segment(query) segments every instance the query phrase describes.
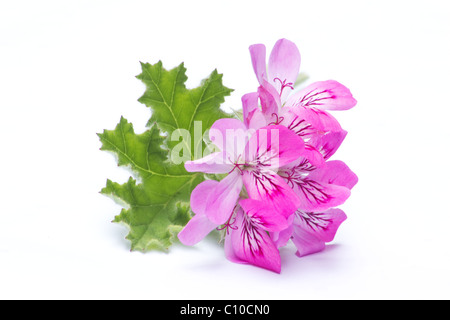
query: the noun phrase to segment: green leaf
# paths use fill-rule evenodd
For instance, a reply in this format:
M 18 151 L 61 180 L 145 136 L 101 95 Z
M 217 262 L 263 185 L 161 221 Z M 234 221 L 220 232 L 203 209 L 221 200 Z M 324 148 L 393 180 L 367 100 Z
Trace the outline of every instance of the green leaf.
M 179 129 L 187 130 L 192 138 L 196 137 L 198 138 L 198 134 L 195 130 L 195 122 L 201 122 L 202 126 L 202 134 L 218 119 L 232 116 L 222 111 L 218 106 L 224 102 L 224 97 L 229 95 L 233 90 L 223 86 L 222 81 L 222 76 L 215 69 L 208 78 L 204 80 L 199 87 L 189 90 L 184 86 L 187 79 L 186 70 L 183 63 L 177 67 L 169 71 L 164 70 L 161 61 L 153 65 L 146 63 L 141 63 L 142 69 L 142 73 L 136 77 L 148 87 L 139 101 L 152 109 L 152 115 L 147 125 L 147 127 L 157 123 L 159 127 L 170 135 L 175 131 Z M 200 153 L 204 146 L 201 139 L 198 139 L 189 146 L 191 151 L 191 158 L 198 158 Z M 173 147 L 174 143 L 168 142 L 169 147 Z
M 111 197 L 124 207 L 112 222 L 124 224 L 130 229 L 126 238 L 131 241 L 131 250 L 147 251 L 152 250 L 166 250 L 176 239 L 176 235 L 190 219 L 189 199 L 192 191 L 205 177 L 200 173 L 187 173 L 183 163 L 177 165 L 169 161 L 169 149 L 179 142 L 170 140 L 170 134 L 179 128 L 194 133 L 194 121 L 202 121 L 202 135 L 217 119 L 230 116 L 219 109 L 220 105 L 232 90 L 222 86 L 222 76 L 215 71 L 197 88 L 189 90 L 184 85 L 187 78 L 183 64 L 168 72 L 159 61 L 156 65 L 142 64 L 143 72 L 138 76 L 147 86 L 147 90 L 139 100 L 151 108 L 152 116 L 148 123 L 149 129 L 141 134 L 136 134 L 131 123 L 122 117 L 114 130 L 106 130 L 98 135 L 102 144 L 101 150 L 113 152 L 117 157 L 118 165 L 130 168 L 134 175 L 126 183 L 121 184 L 107 180 L 106 187 L 102 189 L 101 193 Z M 192 145 L 190 149 L 194 150 L 196 146 Z

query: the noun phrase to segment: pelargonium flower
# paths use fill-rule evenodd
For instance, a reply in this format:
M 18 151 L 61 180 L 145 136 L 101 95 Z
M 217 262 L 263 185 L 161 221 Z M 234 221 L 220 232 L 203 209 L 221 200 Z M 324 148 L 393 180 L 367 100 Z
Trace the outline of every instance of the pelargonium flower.
M 257 44 L 250 46 L 250 52 L 255 73 L 260 85 L 257 92 L 244 95 L 242 99 L 243 105 L 244 123 L 250 128 L 258 128 L 272 123 L 288 127 L 304 136 L 308 134 L 323 134 L 327 132 L 342 130 L 338 122 L 327 110 L 346 110 L 356 106 L 356 101 L 348 88 L 336 81 L 332 80 L 316 82 L 293 94 L 294 86 L 299 71 L 301 59 L 299 51 L 294 43 L 286 39 L 279 39 L 275 45 L 270 55 L 267 68 L 266 64 L 266 47 L 262 44 Z M 258 98 L 261 103 L 261 109 L 258 108 Z
M 215 229 L 224 230 L 225 236 L 225 253 L 227 258 L 231 261 L 237 263 L 250 264 L 277 272 L 281 272 L 281 261 L 279 252 L 277 247 L 270 237 L 268 232 L 280 232 L 289 227 L 286 217 L 280 214 L 269 204 L 261 201 L 249 199 L 240 199 L 236 205 L 229 211 L 227 219 L 224 223 L 220 225 L 211 221 L 206 214 L 206 209 L 208 205 L 208 198 L 213 195 L 215 188 L 219 186 L 219 181 L 207 180 L 195 188 L 191 195 L 191 208 L 195 215 L 178 235 L 179 240 L 186 245 L 194 245 L 200 241 L 209 233 Z
M 203 158 L 185 163 L 186 170 L 190 172 L 199 172 L 219 174 L 227 174 L 227 176 L 216 185 L 206 198 L 205 214 L 211 222 L 218 224 L 224 224 L 229 217 L 231 212 L 234 208 L 244 186 L 249 198 L 262 201 L 269 204 L 278 212 L 287 217 L 292 214 L 300 205 L 299 198 L 285 180 L 277 174 L 279 168 L 288 164 L 299 158 L 304 150 L 303 140 L 290 130 L 283 126 L 273 125 L 259 129 L 247 139 L 247 131 L 243 123 L 236 119 L 220 119 L 214 123 L 210 131 L 210 138 L 220 151 L 211 154 Z

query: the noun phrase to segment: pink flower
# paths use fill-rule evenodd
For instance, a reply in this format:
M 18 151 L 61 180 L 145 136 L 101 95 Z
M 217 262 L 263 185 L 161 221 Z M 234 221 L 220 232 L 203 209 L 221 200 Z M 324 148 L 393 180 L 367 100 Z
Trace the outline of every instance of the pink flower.
M 250 128 L 256 128 L 273 123 L 289 127 L 300 134 L 321 134 L 332 131 L 340 131 L 341 127 L 337 121 L 327 110 L 346 110 L 355 106 L 356 102 L 348 88 L 333 80 L 316 82 L 294 94 L 292 94 L 300 66 L 300 54 L 295 44 L 286 39 L 279 39 L 275 45 L 270 55 L 267 69 L 266 65 L 266 47 L 262 44 L 257 44 L 250 46 L 250 52 L 255 73 L 260 85 L 257 92 L 244 95 L 242 99 L 243 105 L 244 123 Z M 261 103 L 261 109 L 258 108 L 258 98 Z
M 311 166 L 301 166 L 302 159 L 293 164 L 280 169 L 280 174 L 284 176 L 289 182 L 296 192 L 302 198 L 302 204 L 292 217 L 294 217 L 289 227 L 279 233 L 272 234 L 272 238 L 278 247 L 284 246 L 290 238 L 297 248 L 297 256 L 303 256 L 321 251 L 325 248 L 325 244 L 332 241 L 341 223 L 346 220 L 346 214 L 341 210 L 332 207 L 342 204 L 350 195 L 350 191 L 358 181 L 357 176 L 341 161 L 334 160 L 326 162 L 322 167 L 318 168 Z M 331 156 L 334 150 L 328 150 Z
M 219 225 L 209 220 L 206 214 L 206 210 L 208 203 L 207 199 L 212 195 L 219 182 L 211 180 L 207 180 L 195 188 L 191 195 L 191 207 L 195 215 L 178 235 L 181 242 L 186 245 L 193 245 L 199 242 L 209 233 L 215 229 L 224 230 L 225 236 L 225 253 L 227 258 L 233 262 L 253 265 L 277 272 L 281 272 L 281 262 L 278 249 L 270 237 L 267 232 L 280 232 L 288 227 L 287 219 L 283 215 L 279 214 L 267 203 L 260 201 L 249 199 L 242 199 L 227 214 L 227 219 L 224 223 Z
M 213 153 L 201 159 L 186 162 L 185 167 L 187 171 L 222 174 L 229 174 L 214 187 L 205 200 L 205 214 L 209 220 L 216 224 L 223 224 L 229 219 L 230 213 L 234 208 L 244 186 L 249 198 L 269 203 L 277 212 L 287 217 L 295 212 L 300 205 L 299 198 L 285 180 L 277 174 L 279 168 L 288 164 L 299 158 L 304 150 L 304 141 L 284 126 L 270 126 L 259 129 L 249 138 L 246 137 L 246 128 L 241 121 L 234 119 L 220 119 L 214 123 L 210 131 L 210 139 L 222 151 Z

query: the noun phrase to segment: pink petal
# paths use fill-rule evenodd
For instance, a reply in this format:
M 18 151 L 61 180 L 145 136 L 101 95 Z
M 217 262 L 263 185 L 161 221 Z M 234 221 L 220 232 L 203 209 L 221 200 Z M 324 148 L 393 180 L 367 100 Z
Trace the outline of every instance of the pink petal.
M 275 87 L 271 84 L 265 80 L 264 80 L 262 85 L 258 89 L 259 96 L 263 112 L 267 117 L 271 117 L 273 113 L 279 113 L 282 106 L 279 93 Z
M 244 261 L 237 256 L 233 247 L 233 245 L 231 237 L 229 232 L 228 232 L 225 237 L 224 246 L 225 255 L 228 260 L 234 263 L 244 264 L 248 264 L 248 262 L 246 261 Z
M 293 161 L 300 157 L 303 153 L 304 145 L 303 139 L 299 137 L 292 131 L 281 125 L 271 125 L 260 129 L 251 137 L 245 148 L 245 159 L 247 163 L 258 163 L 264 166 L 266 169 L 271 168 L 277 168 Z
M 342 204 L 347 200 L 350 195 L 350 190 L 347 188 L 342 186 L 330 184 L 320 181 L 315 180 L 307 175 L 306 177 L 302 177 L 286 178 L 286 179 L 300 200 L 300 204 L 297 208 L 306 211 L 310 211 L 325 210 Z
M 304 89 L 291 96 L 287 101 L 287 105 L 292 106 L 299 106 L 319 109 L 320 110 L 346 110 L 355 106 L 357 102 L 353 97 L 349 89 L 338 82 L 333 80 L 315 82 Z
M 302 156 L 314 167 L 320 167 L 325 163 L 325 159 L 324 159 L 322 154 L 315 148 L 307 144 L 305 144 L 305 148 Z
M 330 132 L 324 135 L 316 135 L 312 137 L 308 143 L 314 146 L 323 156 L 325 160 L 329 159 L 338 149 L 347 135 L 347 131 L 343 130 L 338 130 L 340 131 Z
M 262 111 L 265 116 L 271 118 L 273 114 L 277 115 L 279 110 L 279 104 L 277 100 L 280 100 L 276 98 L 278 96 L 273 96 L 265 87 L 261 86 L 258 88 L 258 92 L 261 103 Z
M 178 235 L 179 240 L 186 245 L 194 245 L 200 241 L 208 234 L 218 226 L 218 225 L 210 221 L 205 215 L 201 214 L 196 214 L 188 223 L 182 230 Z
M 257 171 L 244 171 L 243 179 L 248 195 L 252 199 L 270 203 L 272 207 L 274 207 L 275 211 L 287 218 L 297 210 L 301 204 L 300 199 L 292 189 L 283 179 L 276 174 L 270 171 L 259 172 Z
M 323 110 L 301 106 L 296 106 L 294 107 L 290 107 L 290 111 L 296 115 L 307 124 L 309 125 L 308 132 L 313 132 L 317 134 L 324 134 L 331 131 L 343 131 L 339 123 L 332 115 L 327 112 Z
M 285 101 L 285 99 L 290 93 L 291 89 L 288 85 L 283 88 L 282 83 L 292 86 L 295 82 L 299 72 L 301 58 L 300 53 L 296 45 L 292 42 L 286 39 L 278 40 L 273 49 L 269 58 L 268 69 L 269 82 L 275 86 L 281 97 L 281 101 Z
M 242 177 L 239 170 L 235 170 L 226 177 L 209 193 L 206 206 L 205 213 L 210 220 L 218 225 L 224 224 L 229 218 L 237 204 L 237 201 L 243 185 Z
M 224 118 L 216 121 L 212 126 L 209 132 L 209 136 L 211 141 L 219 148 L 223 151 L 225 151 L 230 158 L 230 162 L 234 162 L 239 154 L 241 154 L 248 140 L 247 137 L 247 129 L 244 123 L 237 119 Z
M 255 226 L 247 215 L 240 210 L 236 213 L 236 221 L 234 225 L 235 228 L 231 229 L 230 234 L 226 237 L 230 237 L 227 250 L 227 257 L 234 262 L 247 263 L 279 273 L 281 270 L 281 259 L 278 250 L 270 238 L 266 231 Z
M 261 201 L 250 199 L 243 199 L 238 202 L 244 211 L 252 221 L 255 226 L 264 230 L 272 232 L 278 232 L 285 229 L 289 226 L 287 220 L 284 216 L 280 214 L 268 203 Z
M 249 47 L 252 62 L 253 68 L 259 83 L 262 84 L 263 80 L 267 80 L 266 67 L 266 49 L 264 45 L 262 44 L 256 44 Z
M 293 242 L 297 249 L 296 256 L 302 257 L 307 255 L 316 253 L 325 250 L 325 242 L 317 238 L 313 233 L 305 232 L 301 229 L 296 232 L 292 238 L 292 242 Z
M 321 167 L 315 170 L 310 173 L 309 177 L 314 180 L 319 181 L 326 183 L 345 187 L 351 190 L 358 181 L 358 177 L 350 169 L 344 162 L 336 160 L 333 161 L 328 161 Z
M 204 215 L 206 207 L 207 201 L 206 201 L 209 195 L 220 182 L 213 180 L 206 180 L 201 183 L 192 191 L 190 199 L 190 206 L 192 211 L 197 215 Z
M 245 94 L 241 99 L 243 108 L 243 119 L 244 123 L 247 128 L 250 128 L 250 121 L 253 116 L 255 112 L 259 110 L 258 106 L 258 102 L 259 94 L 256 92 L 252 93 Z
M 292 240 L 298 250 L 297 255 L 303 256 L 321 251 L 325 248 L 325 243 L 330 242 L 333 240 L 338 229 L 342 222 L 346 220 L 347 217 L 343 211 L 339 209 L 330 209 L 324 212 L 303 212 L 299 211 L 296 213 L 296 217 L 294 221 L 294 231 L 292 235 Z
M 206 180 L 198 185 L 191 194 L 190 202 L 191 208 L 195 215 L 188 223 L 178 235 L 179 240 L 186 245 L 194 245 L 200 241 L 208 234 L 218 226 L 209 220 L 205 215 L 206 201 L 208 196 L 219 183 L 218 181 L 210 180 Z
M 288 228 L 285 229 L 279 232 L 275 232 L 270 234 L 272 240 L 276 246 L 278 248 L 286 246 L 288 242 L 291 238 L 293 231 L 293 227 L 292 223 L 291 223 Z
M 268 118 L 263 114 L 262 110 L 258 109 L 252 114 L 252 115 L 249 121 L 249 129 L 257 130 L 268 125 L 271 121 L 270 119 L 266 119 Z
M 201 172 L 214 174 L 215 173 L 221 174 L 222 173 L 227 173 L 231 171 L 233 167 L 227 158 L 229 156 L 224 152 L 216 152 L 218 153 L 213 153 L 203 158 L 197 160 L 191 161 L 187 161 L 185 164 L 185 169 L 189 172 Z

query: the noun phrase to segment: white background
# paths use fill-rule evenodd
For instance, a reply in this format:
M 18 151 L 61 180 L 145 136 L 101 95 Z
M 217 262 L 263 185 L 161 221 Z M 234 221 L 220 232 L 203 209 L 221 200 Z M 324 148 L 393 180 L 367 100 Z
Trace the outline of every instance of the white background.
M 448 1 L 70 1 L 0 1 L 0 7 L 0 299 L 367 299 L 450 299 L 450 277 L 449 222 L 449 125 L 450 25 Z M 255 43 L 265 43 L 269 52 L 276 40 L 284 37 L 296 42 L 302 54 L 302 71 L 310 75 L 310 81 L 334 79 L 350 87 L 359 104 L 352 110 L 333 113 L 350 134 L 334 158 L 343 160 L 358 174 L 360 181 L 343 208 L 349 217 L 325 252 L 298 259 L 292 246 L 282 249 L 282 274 L 228 262 L 213 237 L 192 248 L 174 245 L 169 253 L 153 252 L 144 254 L 129 251 L 125 227 L 110 222 L 121 208 L 99 192 L 108 178 L 118 182 L 126 181 L 130 173 L 117 167 L 112 154 L 99 151 L 100 143 L 96 134 L 104 129 L 113 129 L 122 115 L 133 123 L 137 132 L 142 132 L 150 115 L 148 109 L 136 101 L 144 91 L 144 85 L 134 77 L 141 72 L 139 61 L 154 63 L 161 59 L 167 69 L 184 61 L 189 78 L 187 87 L 194 87 L 215 68 L 224 75 L 224 84 L 235 90 L 222 107 L 239 109 L 241 95 L 255 90 L 257 83 L 251 65 L 248 46 Z

